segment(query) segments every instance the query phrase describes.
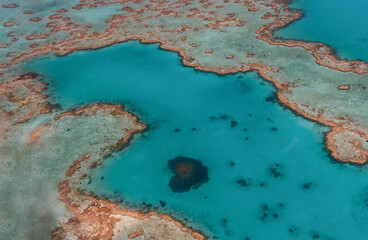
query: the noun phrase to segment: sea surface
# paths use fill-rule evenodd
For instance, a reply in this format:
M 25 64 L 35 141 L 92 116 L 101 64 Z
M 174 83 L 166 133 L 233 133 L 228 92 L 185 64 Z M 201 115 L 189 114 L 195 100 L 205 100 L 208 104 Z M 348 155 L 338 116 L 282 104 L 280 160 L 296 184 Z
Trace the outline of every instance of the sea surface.
M 294 39 L 321 42 L 329 45 L 334 49 L 340 58 L 346 58 L 350 60 L 354 60 L 359 59 L 368 62 L 368 0 L 362 0 L 295 0 L 289 7 L 303 10 L 305 14 L 303 18 L 278 31 L 276 35 L 289 39 Z
M 128 42 L 95 51 L 79 51 L 64 57 L 44 57 L 25 65 L 23 69 L 40 72 L 50 83 L 50 87 L 59 103 L 66 108 L 99 102 L 122 103 L 150 127 L 148 131 L 135 139 L 128 148 L 106 160 L 103 165 L 94 171 L 90 188 L 98 194 L 120 196 L 124 201 L 139 207 L 142 202 L 158 207 L 160 212 L 169 213 L 221 239 L 279 240 L 284 239 L 351 239 L 358 240 L 368 239 L 368 175 L 367 168 L 338 163 L 330 158 L 323 145 L 324 135 L 328 129 L 294 114 L 277 103 L 273 86 L 254 73 L 244 73 L 222 76 L 211 73 L 200 72 L 182 65 L 178 54 L 158 49 L 158 44 L 141 44 L 137 42 Z M 198 188 L 181 193 L 174 193 L 168 186 L 172 173 L 168 167 L 168 161 L 178 156 L 182 156 L 198 160 L 208 168 L 209 181 Z

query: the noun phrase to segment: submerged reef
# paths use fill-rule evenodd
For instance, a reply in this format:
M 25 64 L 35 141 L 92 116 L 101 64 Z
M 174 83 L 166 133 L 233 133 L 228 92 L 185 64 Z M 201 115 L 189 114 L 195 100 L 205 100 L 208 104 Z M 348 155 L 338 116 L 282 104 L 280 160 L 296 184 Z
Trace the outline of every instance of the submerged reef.
M 191 188 L 196 189 L 205 183 L 209 181 L 208 174 L 208 168 L 204 166 L 200 161 L 191 158 L 180 156 L 175 158 L 168 161 L 168 167 L 174 174 L 170 180 L 169 185 L 170 189 L 174 192 L 179 192 L 177 193 L 189 191 Z
M 22 62 L 48 54 L 65 55 L 77 50 L 95 49 L 130 40 L 139 40 L 143 43 L 161 43 L 160 48 L 180 53 L 183 64 L 199 70 L 223 74 L 252 71 L 257 71 L 261 77 L 275 85 L 277 99 L 294 112 L 331 128 L 325 138 L 326 147 L 335 159 L 344 162 L 363 164 L 368 160 L 368 108 L 363 104 L 368 98 L 368 64 L 360 61 L 349 61 L 335 57 L 333 49 L 321 43 L 289 40 L 274 37 L 274 31 L 302 17 L 302 12 L 288 8 L 286 0 L 256 0 L 250 1 L 232 0 L 218 1 L 198 0 L 168 1 L 136 0 L 72 0 L 65 3 L 53 0 L 46 4 L 39 2 L 31 4 L 25 0 L 11 2 L 6 0 L 0 8 L 4 36 L 0 40 L 0 151 L 1 175 L 0 195 L 9 197 L 0 199 L 0 236 L 9 239 L 26 239 L 29 235 L 37 239 L 48 239 L 51 228 L 54 239 L 96 239 L 133 238 L 138 237 L 168 239 L 206 239 L 204 235 L 191 229 L 169 216 L 155 212 L 143 213 L 123 208 L 111 201 L 83 193 L 83 184 L 87 184 L 89 172 L 113 152 L 121 150 L 135 134 L 144 130 L 145 126 L 119 105 L 97 104 L 64 111 L 57 105 L 51 103 L 45 92 L 46 85 L 36 73 L 19 75 L 19 67 Z M 176 172 L 187 178 L 195 165 L 182 165 Z M 280 175 L 277 168 L 270 168 L 270 174 L 276 177 Z M 18 199 L 25 199 L 21 204 Z M 236 127 L 236 121 L 231 126 Z

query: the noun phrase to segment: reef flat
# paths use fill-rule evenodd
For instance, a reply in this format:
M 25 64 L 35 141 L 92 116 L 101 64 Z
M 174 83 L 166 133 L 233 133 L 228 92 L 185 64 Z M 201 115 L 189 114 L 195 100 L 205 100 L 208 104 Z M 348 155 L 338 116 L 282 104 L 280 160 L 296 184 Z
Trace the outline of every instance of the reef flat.
M 48 224 L 42 226 L 48 229 L 57 224 L 61 215 L 70 221 L 65 221 L 53 233 L 55 237 L 65 238 L 67 232 L 77 235 L 85 233 L 77 231 L 79 225 L 74 223 L 89 220 L 88 226 L 96 226 L 92 216 L 113 215 L 120 219 L 132 217 L 136 220 L 157 219 L 147 224 L 165 221 L 172 230 L 192 238 L 205 238 L 202 234 L 194 232 L 172 218 L 154 213 L 139 216 L 122 210 L 112 203 L 78 193 L 68 179 L 75 176 L 75 169 L 83 170 L 92 163 L 97 164 L 113 151 L 120 150 L 131 135 L 144 129 L 131 115 L 110 105 L 97 105 L 65 112 L 47 101 L 42 91 L 44 84 L 35 80 L 39 76 L 32 74 L 17 76 L 19 64 L 39 56 L 49 54 L 65 55 L 80 49 L 95 49 L 130 40 L 161 43 L 161 48 L 179 52 L 185 65 L 201 70 L 223 74 L 256 70 L 265 79 L 272 82 L 278 90 L 277 96 L 280 101 L 300 115 L 330 127 L 331 131 L 326 136 L 326 145 L 333 157 L 342 162 L 366 163 L 368 152 L 368 112 L 363 103 L 368 99 L 367 90 L 368 66 L 365 62 L 335 59 L 332 49 L 320 43 L 286 40 L 273 37 L 273 31 L 301 17 L 302 13 L 288 8 L 285 1 L 225 1 L 221 2 L 199 1 L 82 1 L 69 1 L 66 5 L 57 1 L 46 4 L 31 4 L 26 1 L 3 3 L 0 13 L 4 35 L 0 38 L 1 97 L 1 126 L 2 132 L 1 153 L 5 168 L 3 176 L 12 179 L 2 181 L 2 196 L 11 195 L 10 182 L 19 181 L 20 176 L 45 177 L 41 182 L 51 184 L 35 190 L 31 187 L 33 182 L 27 180 L 21 193 L 27 196 L 47 192 L 44 203 L 48 203 L 58 217 L 38 216 Z M 13 223 L 24 223 L 6 211 L 1 213 L 1 220 L 9 219 L 1 224 L 12 233 L 18 227 Z M 52 179 L 58 182 L 64 179 L 66 171 L 67 178 L 60 185 L 61 197 L 67 208 L 57 202 L 56 182 L 49 182 L 48 174 L 53 174 Z M 134 229 L 130 238 L 150 233 L 142 229 Z M 66 136 L 62 136 L 73 124 L 78 131 Z M 22 205 L 21 212 L 34 218 L 34 213 Z M 35 160 L 49 159 L 51 164 L 36 165 Z M 28 235 L 34 226 L 29 229 L 23 227 L 19 237 Z M 5 210 L 11 208 L 8 201 L 1 199 Z M 19 162 L 19 156 L 28 156 L 29 162 Z M 99 237 L 112 238 L 110 224 L 106 235 Z M 16 179 L 11 178 L 10 169 L 14 169 Z M 44 146 L 60 147 L 56 151 Z M 75 160 L 75 164 L 68 171 L 68 166 Z M 50 165 L 50 170 L 45 170 L 44 165 Z M 29 207 L 35 205 L 31 198 Z M 112 225 L 116 224 L 110 217 Z

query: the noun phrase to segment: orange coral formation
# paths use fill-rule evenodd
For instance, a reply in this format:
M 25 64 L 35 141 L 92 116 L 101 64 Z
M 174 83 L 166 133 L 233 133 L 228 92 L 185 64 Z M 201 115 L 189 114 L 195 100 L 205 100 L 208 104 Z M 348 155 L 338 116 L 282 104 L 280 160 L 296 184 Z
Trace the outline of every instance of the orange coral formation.
M 341 90 L 349 90 L 350 88 L 350 86 L 348 85 L 342 85 L 338 86 L 338 89 Z
M 20 6 L 16 4 L 8 4 L 6 5 L 2 5 L 3 8 L 16 8 Z
M 129 240 L 130 239 L 134 239 L 138 237 L 139 236 L 143 235 L 144 232 L 141 228 L 141 230 L 134 232 L 128 235 Z
M 37 143 L 40 139 L 42 135 L 46 132 L 50 130 L 51 125 L 48 123 L 46 123 L 39 127 L 34 130 L 30 135 L 29 140 L 29 144 L 32 144 L 30 145 Z
M 38 22 L 42 20 L 40 17 L 32 17 L 34 18 L 30 18 L 29 21 L 36 22 Z

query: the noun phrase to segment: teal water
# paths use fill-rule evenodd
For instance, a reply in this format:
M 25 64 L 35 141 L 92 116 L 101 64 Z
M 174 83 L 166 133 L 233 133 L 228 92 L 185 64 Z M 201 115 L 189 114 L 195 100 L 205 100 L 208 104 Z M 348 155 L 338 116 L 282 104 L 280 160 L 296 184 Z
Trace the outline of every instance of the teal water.
M 302 9 L 306 14 L 304 18 L 278 31 L 276 35 L 289 39 L 307 40 L 321 42 L 329 45 L 336 50 L 338 55 L 342 58 L 347 58 L 350 60 L 360 59 L 368 63 L 368 21 L 367 17 L 368 7 L 368 0 L 322 0 L 296 0 L 289 6 L 293 8 Z
M 161 212 L 173 213 L 222 239 L 278 240 L 283 239 L 349 239 L 360 240 L 367 239 L 368 229 L 368 175 L 367 168 L 335 163 L 323 149 L 323 136 L 327 129 L 293 114 L 273 101 L 273 87 L 253 73 L 220 76 L 210 73 L 199 72 L 181 65 L 180 59 L 176 53 L 159 50 L 157 44 L 145 45 L 135 42 L 129 42 L 94 51 L 81 51 L 62 57 L 48 57 L 34 61 L 23 68 L 44 74 L 49 80 L 59 103 L 66 108 L 100 101 L 124 104 L 150 126 L 149 130 L 139 137 L 125 150 L 117 154 L 95 170 L 90 187 L 97 193 L 122 196 L 125 200 L 138 206 L 143 201 L 159 208 Z M 168 186 L 171 175 L 166 163 L 177 156 L 184 156 L 200 160 L 208 169 L 209 181 L 196 189 L 181 193 L 173 193 Z M 235 183 L 239 179 L 244 179 L 251 184 L 245 187 Z M 237 126 L 231 126 L 231 121 L 237 121 Z M 160 207 L 160 201 L 165 201 L 165 207 Z

